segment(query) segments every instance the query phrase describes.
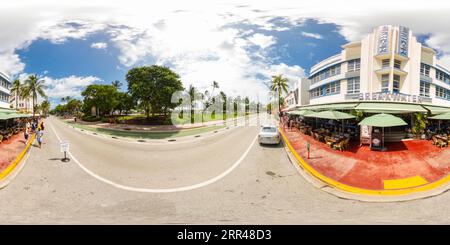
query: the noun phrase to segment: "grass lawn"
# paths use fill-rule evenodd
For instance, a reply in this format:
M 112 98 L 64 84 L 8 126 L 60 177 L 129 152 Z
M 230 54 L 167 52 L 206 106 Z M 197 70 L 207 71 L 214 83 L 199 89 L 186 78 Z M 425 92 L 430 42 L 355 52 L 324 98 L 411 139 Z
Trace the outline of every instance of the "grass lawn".
M 72 126 L 85 130 L 111 136 L 124 137 L 140 139 L 163 139 L 181 137 L 195 135 L 212 131 L 221 129 L 226 126 L 213 126 L 197 128 L 193 129 L 188 129 L 171 131 L 159 132 L 141 132 L 125 131 L 110 129 L 100 128 L 77 124 L 73 122 L 64 122 Z

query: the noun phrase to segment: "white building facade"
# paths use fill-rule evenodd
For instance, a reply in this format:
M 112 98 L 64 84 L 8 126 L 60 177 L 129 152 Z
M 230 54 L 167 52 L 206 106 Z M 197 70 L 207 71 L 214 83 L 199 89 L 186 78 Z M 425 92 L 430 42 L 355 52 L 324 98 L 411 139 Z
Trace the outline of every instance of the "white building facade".
M 288 93 L 285 97 L 284 102 L 284 107 L 286 110 L 290 110 L 296 107 L 308 105 L 309 103 L 310 98 L 309 97 L 309 93 L 308 88 L 309 90 L 310 83 L 309 79 L 305 78 L 301 78 L 294 86 L 294 89 Z
M 359 42 L 354 42 L 343 45 L 341 53 L 328 58 L 313 66 L 310 71 L 308 92 L 310 98 L 308 102 L 312 105 L 347 102 L 373 102 L 406 103 L 450 107 L 450 71 L 437 61 L 435 51 L 419 43 L 407 27 L 385 25 L 374 29 L 374 31 Z
M 8 76 L 1 72 L 0 73 L 0 108 L 10 108 L 10 102 L 9 104 L 10 96 L 10 92 L 11 84 L 10 80 Z

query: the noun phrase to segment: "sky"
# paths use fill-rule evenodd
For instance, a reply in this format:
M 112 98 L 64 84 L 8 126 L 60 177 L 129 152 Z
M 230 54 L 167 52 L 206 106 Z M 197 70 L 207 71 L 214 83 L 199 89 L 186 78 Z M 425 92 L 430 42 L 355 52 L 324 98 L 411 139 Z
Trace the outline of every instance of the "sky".
M 194 85 L 201 90 L 210 89 L 212 81 L 217 81 L 222 91 L 231 96 L 237 95 L 255 97 L 256 93 L 267 92 L 271 75 L 282 74 L 289 79 L 292 85 L 301 77 L 307 76 L 310 68 L 316 63 L 339 52 L 342 44 L 359 40 L 380 25 L 388 24 L 408 26 L 422 43 L 438 51 L 440 61 L 450 69 L 450 4 L 446 1 L 428 0 L 426 5 L 421 1 L 390 1 L 380 0 L 371 2 L 350 0 L 342 1 L 292 1 L 288 0 L 268 1 L 249 1 L 221 0 L 197 1 L 167 0 L 158 2 L 127 0 L 91 0 L 67 1 L 45 0 L 16 0 L 0 5 L 0 70 L 14 78 L 24 79 L 28 74 L 38 74 L 44 79 L 47 86 L 46 92 L 53 107 L 65 96 L 80 98 L 80 93 L 87 85 L 95 83 L 109 84 L 116 79 L 124 84 L 121 89 L 126 90 L 125 76 L 128 70 L 134 67 L 154 64 L 167 66 L 179 74 L 184 86 Z

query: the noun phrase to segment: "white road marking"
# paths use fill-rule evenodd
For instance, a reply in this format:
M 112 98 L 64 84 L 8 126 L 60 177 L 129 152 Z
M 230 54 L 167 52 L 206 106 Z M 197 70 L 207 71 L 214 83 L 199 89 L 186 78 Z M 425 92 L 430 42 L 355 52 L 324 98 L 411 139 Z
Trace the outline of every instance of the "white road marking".
M 69 151 L 68 153 L 72 160 L 76 162 L 80 168 L 90 175 L 98 180 L 115 187 L 121 189 L 129 191 L 147 193 L 170 193 L 177 192 L 188 191 L 196 189 L 201 188 L 214 183 L 220 180 L 226 176 L 234 170 L 245 158 L 248 154 L 258 138 L 257 134 L 249 146 L 246 150 L 236 162 L 229 168 L 219 175 L 208 180 L 197 184 L 186 186 L 174 188 L 165 188 L 161 189 L 143 188 L 133 187 L 120 184 L 114 182 L 98 175 L 94 173 L 88 169 L 78 161 L 74 155 Z M 53 132 L 56 136 L 60 143 L 62 141 L 59 135 L 58 135 L 51 122 L 49 121 L 51 127 Z

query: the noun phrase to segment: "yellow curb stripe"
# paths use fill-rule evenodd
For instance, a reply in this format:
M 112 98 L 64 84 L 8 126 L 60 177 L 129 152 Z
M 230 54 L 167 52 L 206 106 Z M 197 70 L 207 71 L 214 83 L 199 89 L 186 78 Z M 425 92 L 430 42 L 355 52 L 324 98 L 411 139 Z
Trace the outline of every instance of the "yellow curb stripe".
M 33 134 L 30 139 L 28 143 L 25 148 L 13 162 L 5 169 L 1 172 L 0 173 L 0 180 L 4 179 L 5 178 L 14 170 L 16 166 L 20 163 L 24 156 L 31 146 L 35 138 L 35 134 Z
M 285 142 L 292 153 L 297 160 L 299 165 L 304 169 L 310 174 L 325 183 L 332 187 L 348 192 L 357 194 L 374 195 L 404 195 L 409 194 L 426 191 L 433 189 L 449 182 L 450 182 L 450 175 L 447 174 L 446 176 L 434 182 L 428 184 L 415 187 L 407 188 L 403 189 L 381 190 L 371 190 L 359 188 L 343 184 L 335 180 L 325 176 L 320 173 L 313 168 L 304 161 L 298 154 L 287 139 L 283 131 L 280 128 L 280 132 Z
M 424 185 L 428 183 L 425 179 L 420 176 L 414 176 L 412 177 L 411 177 L 400 179 L 384 180 L 384 189 L 400 189 L 414 187 Z

